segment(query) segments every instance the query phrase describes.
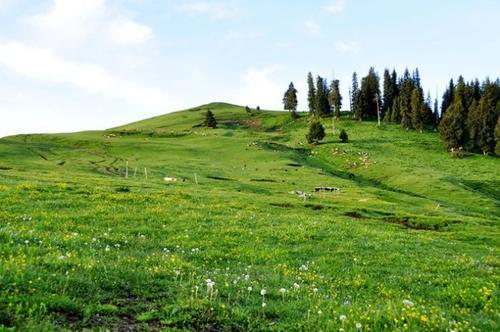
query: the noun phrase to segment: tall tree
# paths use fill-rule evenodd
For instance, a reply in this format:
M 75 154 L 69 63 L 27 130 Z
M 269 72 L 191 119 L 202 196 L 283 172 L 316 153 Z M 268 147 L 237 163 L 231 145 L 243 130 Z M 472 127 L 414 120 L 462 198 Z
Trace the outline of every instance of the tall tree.
M 316 89 L 314 84 L 314 80 L 311 72 L 309 72 L 308 75 L 307 79 L 308 89 L 308 98 L 307 96 L 308 102 L 308 106 L 310 114 L 311 115 L 317 114 L 316 113 Z
M 379 78 L 375 71 L 375 70 L 372 66 L 369 71 L 367 76 L 362 79 L 361 88 L 360 99 L 361 105 L 362 118 L 376 118 L 378 114 L 378 106 L 380 103 L 380 85 Z
M 341 113 L 342 101 L 342 97 L 340 93 L 340 86 L 339 88 L 340 83 L 339 80 L 334 80 L 331 82 L 331 86 L 329 94 L 329 102 L 332 109 L 333 109 L 335 118 L 340 119 Z
M 422 132 L 424 127 L 426 110 L 423 102 L 423 98 L 421 93 L 421 89 L 416 86 L 413 90 L 411 100 L 411 105 L 412 123 L 413 127 L 421 132 Z
M 433 116 L 435 129 L 438 126 L 440 118 L 439 111 L 438 100 L 439 99 L 435 98 L 434 103 Z
M 467 110 L 465 107 L 465 83 L 462 77 L 460 75 L 456 88 L 454 89 L 453 102 L 445 112 L 440 124 L 439 129 L 441 137 L 449 149 L 456 149 L 464 146 L 467 141 L 466 122 L 467 114 Z
M 413 128 L 412 114 L 411 110 L 411 102 L 413 90 L 415 86 L 413 81 L 408 70 L 406 68 L 401 86 L 400 99 L 400 113 L 401 121 L 400 123 L 402 128 L 408 130 Z
M 351 111 L 353 114 L 353 118 L 355 119 L 362 120 L 362 112 L 360 102 L 360 93 L 358 80 L 356 71 L 355 73 L 354 71 L 352 78 L 351 99 Z
M 473 119 L 472 123 L 474 132 L 475 133 L 469 132 L 470 137 L 475 140 L 475 144 L 485 155 L 493 152 L 495 148 L 495 141 L 494 132 L 496 123 L 500 114 L 500 103 L 496 94 L 496 89 L 493 83 L 486 82 L 484 92 L 475 110 L 475 114 L 469 114 L 469 118 Z M 469 125 L 472 124 L 468 122 Z
M 330 106 L 328 100 L 328 90 L 326 80 L 320 76 L 318 76 L 316 82 L 316 104 L 315 108 L 317 116 L 326 116 L 330 114 L 331 113 Z
M 393 105 L 391 109 L 391 122 L 399 124 L 401 120 L 400 111 L 400 105 L 401 105 L 399 96 L 396 96 L 393 102 Z
M 398 95 L 397 80 L 397 75 L 394 69 L 391 76 L 388 69 L 384 70 L 383 95 L 383 104 L 382 111 L 384 115 L 393 104 L 394 98 Z
M 445 91 L 442 98 L 441 111 L 440 117 L 442 119 L 446 111 L 453 102 L 455 88 L 455 84 L 452 78 L 449 83 L 448 87 Z
M 294 113 L 297 109 L 298 104 L 297 95 L 297 91 L 292 81 L 284 95 L 283 99 L 284 109 L 289 111 Z

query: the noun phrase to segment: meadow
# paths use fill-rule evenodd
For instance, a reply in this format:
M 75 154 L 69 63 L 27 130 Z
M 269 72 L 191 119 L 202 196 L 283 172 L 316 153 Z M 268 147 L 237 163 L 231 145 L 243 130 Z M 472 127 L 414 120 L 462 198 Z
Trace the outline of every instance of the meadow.
M 500 320 L 499 284 L 500 244 L 500 158 L 473 154 L 453 160 L 434 132 L 403 131 L 396 125 L 353 121 L 346 114 L 336 124 L 337 135 L 332 134 L 331 119 L 322 119 L 328 134 L 322 143 L 313 147 L 306 143 L 307 115 L 293 122 L 286 112 L 261 111 L 248 114 L 243 107 L 218 102 L 106 130 L 63 134 L 32 134 L 0 138 L 0 331 L 51 331 L 56 330 L 177 331 L 498 331 Z M 218 130 L 200 127 L 206 109 L 212 109 L 219 124 Z M 337 136 L 340 128 L 349 132 L 349 143 L 341 144 Z M 336 187 L 338 192 L 314 192 L 315 187 Z

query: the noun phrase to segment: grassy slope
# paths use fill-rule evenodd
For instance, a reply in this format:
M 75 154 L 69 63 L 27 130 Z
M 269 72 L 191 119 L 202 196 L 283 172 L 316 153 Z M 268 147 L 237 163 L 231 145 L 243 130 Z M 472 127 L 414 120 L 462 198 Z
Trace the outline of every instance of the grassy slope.
M 330 133 L 323 144 L 313 148 L 303 143 L 308 119 L 290 122 L 287 114 L 267 111 L 251 117 L 241 107 L 225 104 L 214 104 L 154 118 L 101 132 L 48 135 L 23 135 L 0 139 L 0 326 L 37 330 L 61 326 L 74 329 L 110 327 L 117 328 L 220 330 L 355 330 L 355 323 L 362 323 L 364 330 L 496 330 L 499 322 L 499 283 L 500 159 L 477 155 L 454 161 L 443 150 L 436 133 L 403 132 L 397 126 L 342 120 L 336 125 L 349 131 L 350 144 L 340 144 Z M 337 186 L 341 193 L 316 193 L 305 201 L 290 192 L 297 190 L 311 192 L 315 186 Z M 220 124 L 220 130 L 197 128 L 207 107 L 213 110 Z M 130 179 L 123 178 L 125 159 L 130 163 Z M 206 278 L 215 281 L 215 293 L 207 291 Z M 164 183 L 163 176 L 175 176 L 180 180 L 173 184 Z M 148 181 L 143 177 L 144 167 L 148 169 Z M 413 306 L 403 304 L 404 299 L 413 301 Z M 193 183 L 195 172 L 200 184 Z M 266 288 L 265 297 L 258 293 Z

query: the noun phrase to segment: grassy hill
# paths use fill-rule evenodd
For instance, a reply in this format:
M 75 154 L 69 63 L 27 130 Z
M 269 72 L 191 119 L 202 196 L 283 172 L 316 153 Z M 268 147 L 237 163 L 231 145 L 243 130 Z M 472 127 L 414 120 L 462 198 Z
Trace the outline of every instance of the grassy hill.
M 0 328 L 25 330 L 84 329 L 142 330 L 331 331 L 380 330 L 440 331 L 497 330 L 499 325 L 500 159 L 478 155 L 453 160 L 443 148 L 436 133 L 405 132 L 393 125 L 351 121 L 346 117 L 337 123 L 337 130 L 346 129 L 351 140 L 343 145 L 331 132 L 330 118 L 323 121 L 328 133 L 323 143 L 314 147 L 306 144 L 307 116 L 293 122 L 287 113 L 266 111 L 248 114 L 242 106 L 215 103 L 106 130 L 64 134 L 11 136 L 0 141 Z M 214 130 L 200 127 L 207 108 L 213 111 L 220 127 Z M 337 187 L 338 192 L 314 192 L 315 187 Z M 306 200 L 296 192 L 307 192 Z M 128 160 L 128 179 L 124 174 Z

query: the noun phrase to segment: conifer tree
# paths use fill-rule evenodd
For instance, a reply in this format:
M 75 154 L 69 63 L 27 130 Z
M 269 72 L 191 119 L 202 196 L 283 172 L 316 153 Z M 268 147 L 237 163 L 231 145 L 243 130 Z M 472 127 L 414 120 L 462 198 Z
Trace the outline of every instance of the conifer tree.
M 447 89 L 444 93 L 442 98 L 441 111 L 440 118 L 442 119 L 446 111 L 453 102 L 453 101 L 455 86 L 453 79 L 451 79 L 449 83 L 449 85 Z
M 318 144 L 325 136 L 325 132 L 324 128 L 320 122 L 316 120 L 313 120 L 310 126 L 309 131 L 306 136 L 308 143 L 313 144 Z
M 211 110 L 207 110 L 206 114 L 205 115 L 204 126 L 209 128 L 213 128 L 213 129 L 217 128 L 217 122 L 214 115 Z
M 454 88 L 453 102 L 445 112 L 440 124 L 439 129 L 442 140 L 444 141 L 448 149 L 456 149 L 464 146 L 468 139 L 466 129 L 467 110 L 464 105 L 465 91 L 465 83 L 462 76 L 460 76 L 459 80 L 455 89 Z
M 378 106 L 380 103 L 380 86 L 379 78 L 375 71 L 374 67 L 371 67 L 367 76 L 362 79 L 360 96 L 361 117 L 364 118 L 364 117 L 375 118 L 377 117 L 378 110 Z
M 394 100 L 398 93 L 397 82 L 397 75 L 394 69 L 391 76 L 387 68 L 384 72 L 383 93 L 383 103 L 382 112 L 384 115 L 393 104 Z
M 340 120 L 341 113 L 342 101 L 342 97 L 340 93 L 340 91 L 339 84 L 340 84 L 339 80 L 333 80 L 331 84 L 331 86 L 329 94 L 329 101 L 331 108 L 333 108 L 335 118 Z
M 410 76 L 409 71 L 406 69 L 401 87 L 400 98 L 400 115 L 401 121 L 400 123 L 402 128 L 408 130 L 413 128 L 413 124 L 411 108 L 411 102 L 413 90 L 415 86 L 413 80 Z
M 439 113 L 438 100 L 439 99 L 435 98 L 434 105 L 433 113 L 434 125 L 436 128 L 439 125 L 440 117 Z
M 425 116 L 426 110 L 423 102 L 423 98 L 421 94 L 421 90 L 416 86 L 413 90 L 411 100 L 411 105 L 412 123 L 413 127 L 421 132 L 423 131 L 425 120 Z
M 292 112 L 296 112 L 298 103 L 297 98 L 297 91 L 294 86 L 293 82 L 291 82 L 287 90 L 284 95 L 283 99 L 284 109 L 289 111 Z
M 324 79 L 320 76 L 318 76 L 316 82 L 316 95 L 315 99 L 316 103 L 315 109 L 318 116 L 326 116 L 330 114 L 331 112 L 330 106 L 328 100 L 328 90 L 326 84 L 326 80 Z
M 311 115 L 317 114 L 316 113 L 316 91 L 314 83 L 314 80 L 311 72 L 309 72 L 308 75 L 307 79 L 308 89 L 308 106 L 310 114 Z
M 391 116 L 390 120 L 391 122 L 399 124 L 401 120 L 400 111 L 400 100 L 399 96 L 396 96 L 393 102 L 393 104 L 391 108 Z
M 477 132 L 475 132 L 475 139 L 477 147 L 480 148 L 484 155 L 491 154 L 495 148 L 495 141 L 494 132 L 496 123 L 500 114 L 500 102 L 498 102 L 498 98 L 494 84 L 486 82 L 484 92 L 477 107 L 477 121 L 478 125 L 476 128 Z
M 358 81 L 357 74 L 358 73 L 354 72 L 352 78 L 351 99 L 351 111 L 353 114 L 353 118 L 361 121 L 362 119 L 362 112 L 360 102 L 360 93 Z
M 498 156 L 500 156 L 500 118 L 498 118 L 495 128 L 494 134 L 496 143 L 495 150 L 495 154 Z

